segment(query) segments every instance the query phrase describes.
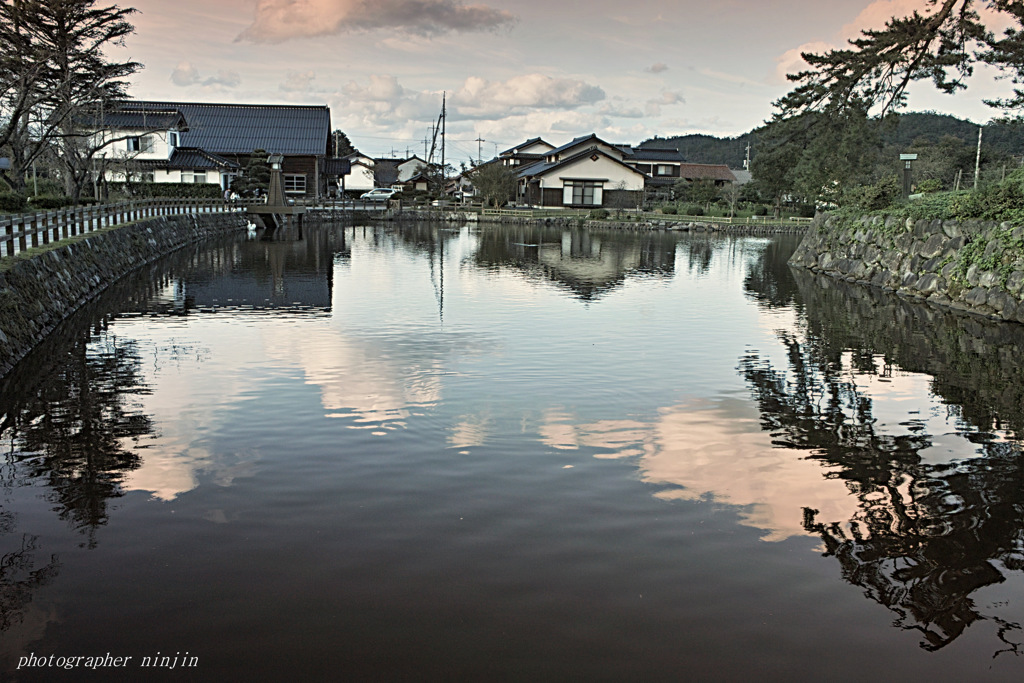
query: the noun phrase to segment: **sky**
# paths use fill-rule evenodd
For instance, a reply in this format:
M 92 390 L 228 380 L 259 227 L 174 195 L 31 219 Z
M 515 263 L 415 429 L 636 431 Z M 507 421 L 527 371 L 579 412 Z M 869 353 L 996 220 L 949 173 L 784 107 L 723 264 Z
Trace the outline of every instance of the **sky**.
M 146 67 L 132 79 L 131 95 L 140 99 L 229 103 L 328 104 L 334 128 L 344 131 L 359 150 L 372 156 L 423 154 L 446 97 L 447 159 L 458 163 L 485 158 L 537 135 L 556 145 L 593 132 L 609 142 L 635 144 L 649 138 L 698 133 L 735 137 L 760 125 L 772 115 L 772 103 L 790 89 L 784 74 L 800 68 L 799 52 L 842 45 L 865 27 L 880 27 L 888 17 L 926 6 L 927 0 L 589 0 L 138 0 L 121 4 L 135 8 L 135 34 L 109 56 L 139 60 Z M 1008 93 L 1011 85 L 980 69 L 967 92 L 948 97 L 921 85 L 911 92 L 910 109 L 940 111 L 983 123 L 998 113 L 980 103 L 984 97 Z

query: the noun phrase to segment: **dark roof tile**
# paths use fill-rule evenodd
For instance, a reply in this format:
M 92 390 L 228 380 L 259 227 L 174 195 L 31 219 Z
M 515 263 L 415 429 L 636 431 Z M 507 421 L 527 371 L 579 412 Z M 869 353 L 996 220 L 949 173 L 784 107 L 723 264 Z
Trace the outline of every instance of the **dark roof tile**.
M 324 156 L 326 152 L 330 131 L 330 112 L 327 106 L 174 103 L 176 102 L 132 102 L 148 108 L 173 108 L 179 110 L 188 122 L 189 131 L 182 133 L 182 146 L 199 148 L 218 154 L 248 154 L 257 149 L 279 154 Z

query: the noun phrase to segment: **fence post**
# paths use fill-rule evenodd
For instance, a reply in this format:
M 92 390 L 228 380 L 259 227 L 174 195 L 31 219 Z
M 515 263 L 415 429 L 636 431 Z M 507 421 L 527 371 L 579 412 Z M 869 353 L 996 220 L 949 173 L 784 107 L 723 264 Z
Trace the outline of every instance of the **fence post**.
M 0 221 L 0 223 L 4 223 L 4 233 L 7 237 L 6 246 L 6 255 L 9 257 L 14 255 L 14 246 L 15 248 L 13 233 L 14 235 L 14 222 L 13 218 Z

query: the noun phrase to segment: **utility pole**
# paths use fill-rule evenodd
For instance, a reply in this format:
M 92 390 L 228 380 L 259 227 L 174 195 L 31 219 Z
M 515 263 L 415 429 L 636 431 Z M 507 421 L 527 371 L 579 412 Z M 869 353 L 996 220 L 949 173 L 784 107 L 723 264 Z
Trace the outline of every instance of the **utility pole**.
M 974 184 L 974 191 L 978 189 L 980 173 L 980 161 L 983 127 L 979 127 L 978 141 L 976 157 L 976 162 Z
M 446 188 L 445 152 L 446 111 L 446 90 L 443 94 L 441 121 L 441 191 L 443 195 Z
M 476 140 L 478 143 L 478 165 L 482 164 L 482 143 L 486 141 L 481 138 L 478 134 L 478 138 Z
M 749 170 L 750 160 L 750 156 L 751 146 L 749 141 L 746 146 L 746 155 L 745 159 L 743 163 L 744 170 Z

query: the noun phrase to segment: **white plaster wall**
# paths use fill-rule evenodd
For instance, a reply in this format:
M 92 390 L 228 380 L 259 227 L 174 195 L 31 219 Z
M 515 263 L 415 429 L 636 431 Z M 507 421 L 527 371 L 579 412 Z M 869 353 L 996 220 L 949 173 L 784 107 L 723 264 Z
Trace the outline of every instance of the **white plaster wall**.
M 562 189 L 565 185 L 564 180 L 600 180 L 604 182 L 603 189 L 608 190 L 619 189 L 620 182 L 626 184 L 620 189 L 629 190 L 641 190 L 644 186 L 644 176 L 639 172 L 615 162 L 605 157 L 599 157 L 597 161 L 593 161 L 588 156 L 574 163 L 558 169 L 553 173 L 543 179 L 541 186 L 549 189 L 554 188 Z

